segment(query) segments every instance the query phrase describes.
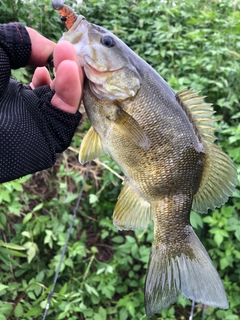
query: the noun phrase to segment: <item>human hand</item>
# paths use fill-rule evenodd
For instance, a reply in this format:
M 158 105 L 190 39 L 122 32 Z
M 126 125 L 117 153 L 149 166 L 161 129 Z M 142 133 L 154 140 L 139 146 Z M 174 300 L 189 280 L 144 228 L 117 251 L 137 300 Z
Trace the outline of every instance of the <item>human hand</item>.
M 31 66 L 38 67 L 46 66 L 48 63 L 48 59 L 54 50 L 56 44 L 38 33 L 37 31 L 31 28 L 27 27 L 26 28 L 27 30 L 30 38 L 32 47 L 30 59 L 28 64 Z
M 56 77 L 52 82 L 48 71 L 45 67 L 36 69 L 32 79 L 32 83 L 30 84 L 33 89 L 43 85 L 49 84 L 52 90 L 56 90 L 51 102 L 54 106 L 66 112 L 75 114 L 78 109 L 81 100 L 82 94 L 82 89 L 84 77 L 83 71 L 78 62 L 78 58 L 75 50 L 72 44 L 66 41 L 62 41 L 56 45 L 54 51 L 54 64 L 56 71 Z

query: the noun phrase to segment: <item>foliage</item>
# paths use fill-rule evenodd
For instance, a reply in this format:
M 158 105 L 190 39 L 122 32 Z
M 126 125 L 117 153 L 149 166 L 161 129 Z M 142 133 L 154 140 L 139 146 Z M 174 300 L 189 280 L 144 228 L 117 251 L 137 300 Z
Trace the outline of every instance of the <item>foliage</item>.
M 70 1 L 66 4 L 73 5 L 76 11 L 86 16 L 88 20 L 105 27 L 116 34 L 160 73 L 175 90 L 190 86 L 208 96 L 207 101 L 213 102 L 216 111 L 218 144 L 232 157 L 240 173 L 240 144 L 239 103 L 240 71 L 239 67 L 240 53 L 240 6 L 238 1 L 228 0 L 210 1 L 108 0 L 110 1 L 86 0 L 82 7 Z M 67 251 L 60 272 L 47 319 L 91 319 L 95 320 L 116 319 L 145 319 L 143 295 L 144 280 L 152 239 L 152 229 L 143 231 L 130 232 L 119 232 L 113 227 L 111 218 L 114 206 L 121 187 L 121 180 L 101 164 L 107 165 L 114 171 L 120 173 L 117 167 L 108 156 L 104 156 L 100 162 L 92 163 L 89 176 L 77 214 Z M 75 204 L 86 168 L 78 164 L 75 150 L 79 148 L 82 137 L 90 125 L 85 121 L 75 136 L 70 149 L 63 154 L 52 169 L 0 185 L 0 226 L 2 237 L 0 244 L 1 271 L 0 276 L 0 319 L 40 319 L 44 311 L 63 247 Z M 240 191 L 238 187 L 233 196 L 226 205 L 204 216 L 192 212 L 191 219 L 192 224 L 208 251 L 223 280 L 230 304 L 229 310 L 206 308 L 204 318 L 234 320 L 240 318 L 240 241 Z M 56 41 L 60 38 L 63 28 L 57 13 L 52 9 L 50 1 L 43 0 L 37 1 L 0 0 L 0 22 L 19 21 L 36 29 L 48 38 Z M 166 311 L 161 312 L 158 319 L 188 319 L 191 306 L 190 302 L 180 297 L 179 302 Z M 22 73 L 18 71 L 14 74 L 21 81 L 29 81 L 30 77 L 29 69 Z M 202 305 L 196 305 L 194 319 L 202 319 Z

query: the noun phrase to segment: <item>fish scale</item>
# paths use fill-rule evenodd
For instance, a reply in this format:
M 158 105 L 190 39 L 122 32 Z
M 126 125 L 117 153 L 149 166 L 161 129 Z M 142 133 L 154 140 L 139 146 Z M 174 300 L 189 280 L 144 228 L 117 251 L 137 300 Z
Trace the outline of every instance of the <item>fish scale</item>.
M 222 282 L 208 254 L 190 225 L 190 214 L 191 208 L 199 212 L 206 212 L 225 203 L 235 188 L 237 181 L 237 171 L 232 161 L 219 147 L 213 144 L 215 139 L 211 105 L 204 102 L 204 98 L 191 89 L 184 89 L 176 94 L 160 75 L 119 39 L 106 29 L 87 22 L 83 16 L 77 14 L 70 8 L 55 0 L 53 4 L 63 17 L 68 30 L 61 39 L 72 42 L 78 54 L 80 64 L 84 69 L 86 75 L 83 92 L 83 102 L 92 126 L 82 141 L 78 159 L 82 164 L 108 152 L 124 173 L 125 179 L 113 213 L 113 223 L 120 230 L 146 229 L 153 221 L 154 225 L 154 238 L 149 260 L 145 285 L 145 313 L 149 317 L 176 302 L 180 293 L 186 298 L 214 307 L 228 308 L 228 302 Z
M 189 125 L 188 119 L 175 100 L 179 112 L 178 116 L 175 111 L 173 118 L 173 112 L 171 108 L 172 103 L 164 104 L 164 99 L 161 94 L 161 87 L 152 84 L 148 77 L 143 79 L 142 88 L 135 97 L 134 102 L 130 102 L 127 100 L 122 104 L 122 108 L 132 116 L 141 126 L 147 134 L 150 140 L 150 146 L 148 150 L 140 150 L 135 152 L 135 157 L 139 156 L 138 165 L 140 172 L 146 171 L 146 175 L 147 181 L 141 177 L 140 184 L 145 180 L 144 183 L 153 184 L 153 180 L 156 180 L 155 187 L 159 184 L 159 189 L 164 188 L 166 191 L 166 184 L 169 188 L 173 188 L 174 180 L 178 180 L 177 189 L 179 186 L 179 179 L 186 181 L 186 175 L 192 176 L 196 169 L 196 161 L 199 161 L 199 153 L 195 151 L 196 157 L 194 158 L 193 153 L 186 159 L 187 152 L 185 151 L 183 155 L 185 159 L 181 161 L 182 165 L 181 170 L 176 171 L 177 178 L 172 177 L 172 172 L 177 162 L 173 158 L 179 159 L 183 151 L 183 145 L 180 140 L 184 140 L 184 148 L 187 149 L 187 145 L 191 149 L 194 144 L 201 148 L 198 140 L 194 134 L 193 127 Z M 117 159 L 115 154 L 115 162 L 124 162 Z M 135 108 L 141 102 L 142 108 Z M 131 157 L 133 148 L 130 148 L 130 155 Z M 164 108 L 157 108 L 158 105 L 162 105 Z M 153 190 L 147 190 L 152 194 Z M 173 102 L 175 94 L 172 95 Z M 177 131 L 172 129 L 177 127 Z M 171 153 L 171 157 L 166 156 Z M 129 175 L 123 170 L 125 175 Z M 117 140 L 113 138 L 114 143 Z M 185 168 L 186 162 L 184 160 L 188 160 Z M 155 196 L 159 196 L 158 192 Z M 166 180 L 164 182 L 164 175 Z M 139 171 L 137 173 L 139 177 Z

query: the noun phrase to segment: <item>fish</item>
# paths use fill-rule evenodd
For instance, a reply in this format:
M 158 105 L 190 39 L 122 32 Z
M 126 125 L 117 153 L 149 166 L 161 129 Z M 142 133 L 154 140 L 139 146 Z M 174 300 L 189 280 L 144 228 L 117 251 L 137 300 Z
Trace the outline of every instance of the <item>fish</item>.
M 191 209 L 201 213 L 206 213 L 224 204 L 232 194 L 237 183 L 237 172 L 234 163 L 215 143 L 213 114 L 212 105 L 205 102 L 204 97 L 189 87 L 176 93 L 160 75 L 116 36 L 103 27 L 88 22 L 85 17 L 76 13 L 61 1 L 53 0 L 53 7 L 58 10 L 67 28 L 61 39 L 71 42 L 74 46 L 78 55 L 80 65 L 84 68 L 85 76 L 83 92 L 83 102 L 91 127 L 83 139 L 79 154 L 79 160 L 82 164 L 108 153 L 124 173 L 124 181 L 113 212 L 113 223 L 118 230 L 130 230 L 145 229 L 154 223 L 154 238 L 149 259 L 144 291 L 145 311 L 148 318 L 168 308 L 177 301 L 179 295 L 205 305 L 225 309 L 229 307 L 224 286 L 206 250 L 195 233 L 190 223 L 190 215 Z

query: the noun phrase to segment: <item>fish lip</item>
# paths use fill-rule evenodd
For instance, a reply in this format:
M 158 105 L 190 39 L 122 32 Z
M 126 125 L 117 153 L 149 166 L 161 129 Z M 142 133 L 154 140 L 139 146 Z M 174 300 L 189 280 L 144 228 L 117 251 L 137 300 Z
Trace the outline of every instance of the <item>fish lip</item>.
M 86 59 L 85 61 L 86 65 L 95 72 L 98 73 L 105 73 L 109 70 L 99 70 L 97 69 L 87 62 L 86 63 Z
M 89 67 L 95 71 L 99 73 L 101 73 L 114 72 L 119 70 L 123 68 L 111 69 L 112 68 L 108 69 L 105 68 L 105 69 L 102 68 L 98 69 L 95 67 L 90 63 L 88 62 L 93 61 L 94 63 L 94 59 L 93 59 L 88 55 L 87 54 L 84 56 L 81 57 L 85 60 L 85 62 L 88 66 Z M 86 58 L 87 56 L 88 60 L 87 62 Z
M 100 71 L 95 68 L 91 65 L 87 63 L 85 59 L 83 58 L 85 62 L 83 66 L 86 76 L 89 79 L 89 81 L 96 85 L 98 85 L 102 86 L 105 81 L 109 72 L 108 70 L 104 71 Z M 93 78 L 91 76 L 87 76 L 89 73 L 87 69 L 88 69 L 92 70 L 90 71 L 94 77 L 94 81 Z M 113 72 L 120 70 L 121 69 L 117 69 L 117 70 L 110 71 Z M 99 75 L 98 82 L 96 76 L 96 75 Z M 105 80 L 103 80 L 104 78 Z

